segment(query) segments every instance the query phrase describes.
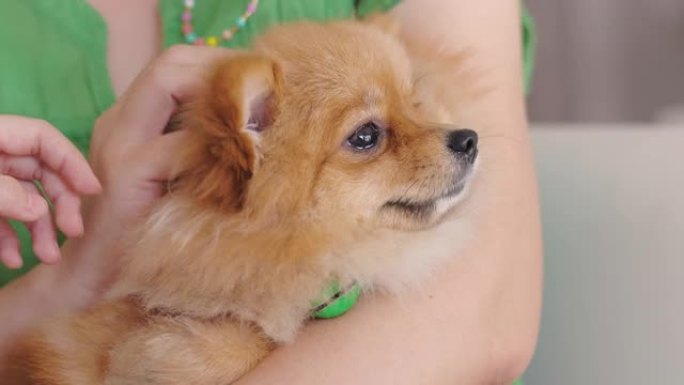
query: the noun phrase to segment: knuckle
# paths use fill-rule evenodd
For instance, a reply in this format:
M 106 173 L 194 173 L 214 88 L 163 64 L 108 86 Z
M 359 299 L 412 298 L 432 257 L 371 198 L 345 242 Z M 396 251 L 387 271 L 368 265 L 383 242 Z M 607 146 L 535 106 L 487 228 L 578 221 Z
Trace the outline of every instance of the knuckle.
M 52 127 L 50 123 L 43 119 L 34 119 L 33 121 L 35 126 L 40 129 L 51 129 Z
M 41 134 L 52 132 L 57 130 L 54 126 L 47 121 L 42 119 L 34 119 L 33 121 L 33 125 L 38 133 Z
M 23 203 L 26 199 L 26 191 L 22 187 L 17 180 L 10 176 L 6 175 L 0 175 L 0 201 L 8 206 L 12 206 L 17 205 Z
M 166 67 L 162 65 L 155 65 L 151 70 L 149 74 L 149 79 L 151 83 L 154 87 L 161 87 L 165 84 L 166 72 Z
M 192 57 L 193 53 L 193 47 L 188 46 L 184 45 L 173 45 L 164 51 L 160 57 L 160 61 L 167 63 L 174 63 L 183 62 L 187 60 Z

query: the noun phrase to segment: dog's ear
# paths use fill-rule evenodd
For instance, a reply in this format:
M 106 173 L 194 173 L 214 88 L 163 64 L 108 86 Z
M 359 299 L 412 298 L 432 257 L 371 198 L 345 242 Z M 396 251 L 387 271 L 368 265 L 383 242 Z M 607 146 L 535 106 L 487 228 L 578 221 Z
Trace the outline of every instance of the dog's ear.
M 279 67 L 272 61 L 254 54 L 239 54 L 217 63 L 208 79 L 206 88 L 181 116 L 182 126 L 190 132 L 190 142 L 181 162 L 174 189 L 187 193 L 195 199 L 223 210 L 234 211 L 241 209 L 246 195 L 248 184 L 260 161 L 259 142 L 264 131 L 273 124 L 277 111 L 280 77 Z

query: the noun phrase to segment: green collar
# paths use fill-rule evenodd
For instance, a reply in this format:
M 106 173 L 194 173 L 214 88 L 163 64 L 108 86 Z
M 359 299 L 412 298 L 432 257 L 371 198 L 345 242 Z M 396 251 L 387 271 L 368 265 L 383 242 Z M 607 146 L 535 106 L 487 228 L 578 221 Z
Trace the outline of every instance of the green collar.
M 341 316 L 350 310 L 356 303 L 360 295 L 361 291 L 359 284 L 355 281 L 341 288 L 339 282 L 336 281 L 331 284 L 322 297 L 323 299 L 312 302 L 311 314 L 313 318 L 322 319 L 326 319 L 335 318 Z

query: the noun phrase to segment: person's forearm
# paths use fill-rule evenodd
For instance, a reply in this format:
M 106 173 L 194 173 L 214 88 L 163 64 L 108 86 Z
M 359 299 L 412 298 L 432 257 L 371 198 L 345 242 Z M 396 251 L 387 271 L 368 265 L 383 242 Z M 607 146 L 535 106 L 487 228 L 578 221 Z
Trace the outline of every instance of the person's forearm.
M 61 248 L 63 260 L 55 265 L 40 264 L 26 274 L 0 290 L 0 360 L 15 338 L 29 330 L 48 317 L 65 312 L 69 312 L 83 308 L 91 304 L 97 293 L 96 280 L 92 273 L 78 270 L 78 261 L 87 256 L 102 254 L 102 250 L 107 248 L 106 236 L 101 234 L 84 239 L 69 240 Z
M 474 189 L 468 216 L 475 222 L 474 238 L 453 264 L 431 280 L 423 291 L 404 296 L 400 303 L 387 297 L 364 298 L 355 310 L 338 320 L 312 323 L 305 328 L 293 345 L 280 348 L 240 381 L 240 385 L 295 384 L 430 384 L 504 384 L 522 373 L 529 362 L 536 342 L 541 298 L 541 243 L 536 185 L 524 107 L 520 47 L 519 0 L 483 0 L 476 2 L 445 0 L 404 0 L 394 12 L 399 18 L 402 34 L 414 43 L 441 45 L 445 54 L 465 53 L 465 72 L 476 78 L 486 92 L 462 93 L 463 99 L 455 101 L 459 123 L 480 132 L 482 161 L 477 185 Z
M 24 276 L 16 280 L 0 290 L 0 359 L 16 336 L 25 330 L 37 320 L 56 311 L 63 306 L 56 285 L 55 266 L 40 265 Z
M 438 276 L 423 290 L 406 296 L 397 301 L 385 297 L 363 298 L 356 309 L 338 320 L 312 323 L 299 335 L 292 346 L 280 348 L 241 381 L 240 385 L 259 384 L 299 385 L 316 384 L 391 384 L 400 385 L 505 384 L 521 374 L 528 363 L 534 348 L 538 324 L 540 281 L 540 257 L 536 202 L 528 156 L 517 156 L 513 148 L 501 149 L 509 154 L 498 158 L 505 162 L 499 167 L 499 175 L 491 176 L 491 188 L 500 190 L 501 198 L 496 204 L 477 214 L 479 223 L 478 238 L 461 254 L 453 265 Z M 520 184 L 522 188 L 510 188 Z
M 423 290 L 406 296 L 397 301 L 384 297 L 364 298 L 352 312 L 337 320 L 311 323 L 297 338 L 293 345 L 278 349 L 255 370 L 240 381 L 241 385 L 258 384 L 262 385 L 355 384 L 436 385 L 505 384 L 521 374 L 532 354 L 538 325 L 540 269 L 535 197 L 533 190 L 528 156 L 514 156 L 514 149 L 508 149 L 509 154 L 498 159 L 505 160 L 511 178 L 525 178 L 524 188 L 511 189 L 521 181 L 510 183 L 502 175 L 492 176 L 492 188 L 500 187 L 504 192 L 496 204 L 479 213 L 478 238 L 461 254 L 453 265 L 438 276 Z M 500 174 L 506 171 L 500 166 Z M 513 170 L 520 167 L 524 172 Z

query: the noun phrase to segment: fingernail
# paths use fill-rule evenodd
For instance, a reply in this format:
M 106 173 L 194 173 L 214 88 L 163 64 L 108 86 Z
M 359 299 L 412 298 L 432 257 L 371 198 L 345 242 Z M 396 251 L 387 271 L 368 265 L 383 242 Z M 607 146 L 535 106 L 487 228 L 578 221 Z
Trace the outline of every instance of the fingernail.
M 34 201 L 33 194 L 27 194 L 26 197 L 26 203 L 25 201 L 26 208 L 32 211 L 35 210 L 35 205 Z
M 58 263 L 61 258 L 61 254 L 59 249 L 56 244 L 51 245 L 47 251 L 46 249 L 46 255 L 44 255 L 42 259 L 41 259 L 43 263 L 50 264 Z
M 93 176 L 92 180 L 88 189 L 87 188 L 87 193 L 92 194 L 96 194 L 102 191 L 102 186 L 97 177 Z
M 67 216 L 63 215 L 58 215 L 56 220 L 58 228 L 69 238 L 77 238 L 82 236 L 84 231 L 84 226 L 82 218 L 79 214 L 75 214 Z
M 84 230 L 84 225 L 83 220 L 81 216 L 78 216 L 77 219 L 77 233 L 76 231 L 75 237 L 79 238 L 83 236 Z
M 47 203 L 44 198 L 34 194 L 28 194 L 27 203 L 28 210 L 33 214 L 37 215 L 41 215 L 48 211 L 48 207 Z
M 18 269 L 22 267 L 23 265 L 23 261 L 20 255 L 19 255 L 16 251 L 12 253 L 4 256 L 4 262 L 6 266 L 10 269 Z

